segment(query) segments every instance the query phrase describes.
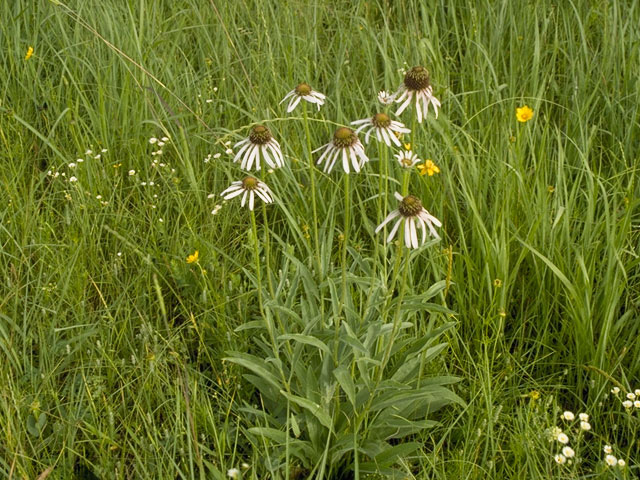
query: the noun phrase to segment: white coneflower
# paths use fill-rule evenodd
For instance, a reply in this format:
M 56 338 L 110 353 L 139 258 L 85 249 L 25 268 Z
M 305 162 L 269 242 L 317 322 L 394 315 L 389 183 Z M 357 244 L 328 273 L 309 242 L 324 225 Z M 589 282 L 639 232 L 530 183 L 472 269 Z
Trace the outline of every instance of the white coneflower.
M 554 456 L 554 460 L 555 460 L 557 464 L 561 465 L 565 464 L 567 460 L 565 456 L 562 454 L 558 454 Z
M 261 168 L 261 160 L 265 162 L 269 167 L 274 168 L 282 167 L 284 163 L 283 155 L 279 144 L 273 137 L 269 129 L 263 125 L 256 125 L 251 130 L 247 138 L 235 144 L 234 148 L 240 147 L 234 158 L 234 162 L 241 160 L 241 168 L 245 170 L 251 170 L 253 166 L 259 171 Z
M 410 150 L 401 150 L 395 157 L 402 168 L 410 168 L 417 164 L 420 160 L 417 155 Z
M 229 187 L 220 194 L 226 201 L 242 194 L 241 207 L 245 205 L 248 197 L 249 200 L 248 206 L 250 210 L 254 210 L 254 201 L 256 195 L 266 203 L 272 203 L 273 201 L 269 187 L 264 183 L 253 177 L 247 176 L 242 180 L 233 182 L 230 187 Z
M 562 454 L 567 458 L 572 458 L 575 456 L 575 452 L 571 447 L 567 446 L 562 449 Z
M 617 463 L 617 458 L 614 456 L 610 454 L 605 456 L 605 463 L 609 466 L 615 466 Z
M 607 454 L 611 454 L 612 452 L 612 447 L 609 445 L 605 445 L 603 449 L 604 453 Z
M 416 66 L 409 70 L 405 75 L 404 80 L 398 91 L 394 94 L 394 98 L 397 103 L 403 102 L 396 112 L 396 115 L 400 115 L 411 103 L 415 99 L 416 110 L 418 121 L 421 124 L 424 115 L 426 119 L 429 104 L 433 105 L 436 119 L 438 115 L 438 109 L 441 105 L 439 101 L 433 94 L 433 89 L 430 83 L 430 79 L 428 70 L 421 66 Z
M 369 159 L 364 152 L 364 148 L 357 135 L 353 130 L 347 127 L 340 127 L 335 131 L 332 141 L 312 151 L 314 153 L 324 149 L 316 164 L 321 164 L 324 160 L 324 173 L 330 173 L 339 157 L 342 156 L 342 164 L 344 171 L 348 174 L 352 169 L 356 172 L 360 171 L 362 167 Z
M 282 103 L 288 99 L 290 99 L 287 109 L 287 113 L 293 111 L 300 102 L 302 100 L 317 105 L 318 111 L 323 103 L 324 105 L 325 95 L 319 92 L 313 90 L 309 84 L 303 82 L 297 85 L 294 89 L 287 93 L 280 103 Z
M 358 135 L 362 130 L 368 129 L 365 135 L 365 143 L 369 143 L 370 136 L 375 131 L 376 137 L 378 141 L 383 142 L 390 147 L 392 142 L 399 147 L 401 146 L 398 136 L 405 133 L 410 133 L 411 130 L 407 128 L 400 122 L 393 120 L 385 113 L 377 113 L 372 117 L 351 122 L 351 125 L 361 125 L 355 130 Z
M 580 424 L 580 428 L 585 431 L 587 431 L 591 430 L 591 426 L 590 423 L 585 421 L 581 421 Z
M 560 433 L 557 437 L 557 441 L 563 444 L 567 444 L 569 441 L 569 440 L 568 436 L 564 433 Z
M 393 103 L 394 97 L 393 95 L 386 91 L 383 90 L 378 93 L 377 98 L 380 103 L 384 105 L 388 105 L 392 103 Z
M 567 411 L 563 412 L 562 416 L 565 420 L 572 421 L 575 419 L 575 415 L 570 411 Z
M 398 218 L 386 240 L 387 242 L 391 242 L 404 219 L 404 237 L 406 248 L 418 248 L 419 245 L 425 243 L 428 229 L 434 238 L 441 239 L 433 226 L 441 227 L 441 222 L 433 216 L 423 207 L 421 202 L 417 197 L 410 195 L 403 198 L 399 193 L 395 192 L 394 195 L 400 204 L 396 210 L 392 211 L 376 229 L 374 233 L 378 233 L 388 223 L 397 218 Z M 417 228 L 422 228 L 422 242 L 418 242 Z
M 579 419 L 584 422 L 588 422 L 589 418 L 589 415 L 585 413 L 580 413 L 579 415 Z

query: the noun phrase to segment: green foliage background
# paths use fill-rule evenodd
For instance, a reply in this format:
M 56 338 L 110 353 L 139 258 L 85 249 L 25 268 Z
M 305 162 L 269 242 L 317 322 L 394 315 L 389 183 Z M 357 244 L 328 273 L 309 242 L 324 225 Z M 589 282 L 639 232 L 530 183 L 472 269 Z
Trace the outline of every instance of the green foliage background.
M 230 202 L 212 216 L 217 194 L 240 175 L 222 143 L 242 139 L 249 124 L 267 121 L 289 157 L 290 170 L 265 176 L 279 199 L 271 214 L 273 265 L 281 265 L 288 244 L 302 263 L 313 255 L 303 233 L 309 227 L 307 166 L 299 110 L 288 116 L 278 101 L 302 80 L 328 95 L 328 102 L 310 123 L 314 148 L 327 142 L 336 125 L 371 115 L 378 90 L 396 90 L 405 68 L 422 63 L 430 70 L 436 96 L 442 101 L 441 115 L 423 123 L 412 149 L 423 158 L 432 158 L 443 170 L 437 177 L 412 176 L 412 190 L 443 223 L 443 242 L 419 251 L 411 261 L 410 294 L 418 296 L 438 281 L 451 281 L 437 301 L 456 314 L 416 313 L 416 334 L 424 334 L 431 321 L 455 320 L 432 373 L 463 378 L 455 391 L 467 404 L 438 412 L 439 425 L 414 438 L 422 448 L 397 466 L 409 478 L 577 478 L 583 475 L 614 475 L 602 467 L 602 444 L 613 443 L 630 467 L 620 475 L 636 476 L 638 413 L 628 414 L 608 394 L 612 386 L 640 388 L 639 152 L 640 8 L 637 1 L 368 1 L 364 2 L 292 1 L 11 1 L 0 2 L 0 350 L 4 366 L 0 379 L 0 473 L 10 478 L 34 478 L 53 465 L 51 477 L 150 478 L 219 478 L 246 461 L 248 478 L 284 475 L 267 469 L 268 444 L 252 445 L 246 434 L 255 422 L 240 408 L 258 401 L 241 368 L 222 361 L 228 351 L 250 351 L 252 335 L 235 329 L 258 315 L 248 214 Z M 558 469 L 543 433 L 562 409 L 590 412 L 594 432 L 583 441 L 581 469 Z M 352 248 L 376 266 L 375 241 L 377 177 L 353 176 Z M 340 272 L 339 237 L 343 211 L 341 176 L 336 172 L 319 180 L 324 272 Z M 171 136 L 162 158 L 165 168 L 152 167 L 150 137 Z M 525 104 L 534 108 L 534 118 L 524 125 L 515 121 L 515 107 Z M 50 170 L 76 175 L 77 185 L 46 174 Z M 198 248 L 200 264 L 187 266 L 185 258 Z M 34 46 L 34 57 L 24 60 L 27 47 Z M 84 158 L 71 173 L 67 163 Z M 208 153 L 223 155 L 204 163 Z M 366 148 L 377 159 L 376 146 Z

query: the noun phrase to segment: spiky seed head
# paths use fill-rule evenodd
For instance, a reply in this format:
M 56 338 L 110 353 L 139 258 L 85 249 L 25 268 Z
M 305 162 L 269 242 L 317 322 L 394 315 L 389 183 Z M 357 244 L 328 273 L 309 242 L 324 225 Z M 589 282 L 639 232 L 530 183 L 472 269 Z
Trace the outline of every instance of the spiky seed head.
M 349 128 L 345 127 L 340 127 L 334 132 L 333 142 L 336 147 L 342 148 L 346 148 L 350 147 L 355 144 L 357 140 L 357 136 L 353 130 Z
M 389 116 L 384 113 L 377 113 L 372 119 L 372 123 L 375 127 L 380 128 L 387 128 L 391 125 L 391 120 Z
M 310 94 L 312 90 L 311 86 L 308 84 L 304 82 L 302 82 L 295 87 L 295 91 L 296 95 L 301 96 L 306 96 Z
M 403 217 L 413 217 L 417 215 L 423 208 L 421 202 L 417 197 L 412 195 L 407 195 L 409 196 L 404 197 L 399 206 L 398 210 Z
M 255 125 L 251 130 L 249 136 L 249 140 L 254 144 L 263 145 L 269 142 L 272 137 L 270 131 L 266 126 L 262 125 Z
M 244 190 L 255 190 L 257 187 L 259 182 L 255 177 L 247 176 L 242 181 L 242 186 Z
M 427 69 L 421 66 L 415 66 L 405 74 L 404 81 L 405 86 L 410 90 L 418 91 L 426 88 L 430 86 L 430 78 L 429 73 Z

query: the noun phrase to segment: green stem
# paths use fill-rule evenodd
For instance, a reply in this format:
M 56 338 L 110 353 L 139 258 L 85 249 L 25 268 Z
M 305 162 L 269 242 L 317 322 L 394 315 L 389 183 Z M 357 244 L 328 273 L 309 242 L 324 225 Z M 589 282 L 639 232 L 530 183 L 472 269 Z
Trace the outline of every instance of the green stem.
M 307 145 L 307 153 L 309 161 L 309 169 L 311 188 L 311 197 L 313 220 L 312 224 L 313 232 L 313 243 L 312 247 L 316 261 L 317 274 L 321 275 L 320 247 L 318 232 L 318 220 L 316 198 L 315 169 L 311 146 L 311 139 L 308 121 L 307 106 L 307 102 L 303 102 L 304 125 Z

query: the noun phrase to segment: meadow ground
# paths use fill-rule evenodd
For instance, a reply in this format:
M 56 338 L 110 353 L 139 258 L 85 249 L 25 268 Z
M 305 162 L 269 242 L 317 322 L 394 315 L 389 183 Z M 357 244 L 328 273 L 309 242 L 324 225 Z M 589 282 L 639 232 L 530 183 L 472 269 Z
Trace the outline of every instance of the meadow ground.
M 354 1 L 105 1 L 11 0 L 0 2 L 0 352 L 0 475 L 4 478 L 338 479 L 637 478 L 640 473 L 640 243 L 640 99 L 640 7 L 637 1 Z M 329 174 L 315 164 L 337 128 L 384 111 L 410 128 L 398 149 L 359 134 L 368 158 L 360 173 L 345 175 L 341 159 Z M 418 123 L 414 104 L 395 117 L 399 104 L 379 103 L 378 91 L 396 92 L 409 68 L 424 65 L 441 108 Z M 387 244 L 375 228 L 397 207 L 411 220 L 419 209 L 412 195 L 443 225 L 418 248 L 404 248 L 404 228 Z M 254 143 L 268 139 L 258 126 L 265 124 L 282 148 L 284 167 L 245 172 L 233 160 L 237 143 L 253 132 Z M 242 209 L 240 197 L 223 201 L 220 193 L 251 173 L 270 187 L 275 202 Z M 320 110 L 304 100 L 289 114 L 283 97 L 302 81 L 327 96 Z M 393 156 L 409 146 L 422 165 L 404 169 Z M 340 130 L 339 149 L 353 141 L 350 131 Z M 516 107 L 530 106 L 532 118 L 516 118 Z

